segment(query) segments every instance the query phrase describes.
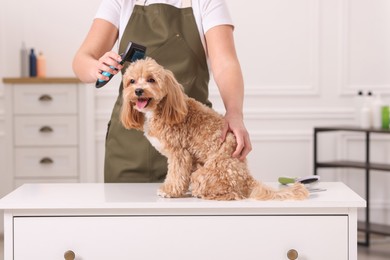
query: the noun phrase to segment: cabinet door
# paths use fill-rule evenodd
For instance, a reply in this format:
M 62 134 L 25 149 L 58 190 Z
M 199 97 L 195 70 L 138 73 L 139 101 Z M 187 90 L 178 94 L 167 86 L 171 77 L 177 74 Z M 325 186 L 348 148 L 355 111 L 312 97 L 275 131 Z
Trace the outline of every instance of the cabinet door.
M 91 260 L 107 259 L 124 260 L 135 259 L 139 260 L 144 259 L 197 260 L 201 259 L 208 260 L 235 260 L 239 259 L 252 260 L 280 260 L 287 259 L 287 252 L 292 249 L 296 250 L 301 260 L 327 260 L 331 259 L 348 260 L 348 216 L 342 216 L 128 216 L 126 217 L 18 217 L 14 219 L 14 260 L 37 259 L 63 259 L 64 251 L 71 250 L 76 254 L 76 259 Z

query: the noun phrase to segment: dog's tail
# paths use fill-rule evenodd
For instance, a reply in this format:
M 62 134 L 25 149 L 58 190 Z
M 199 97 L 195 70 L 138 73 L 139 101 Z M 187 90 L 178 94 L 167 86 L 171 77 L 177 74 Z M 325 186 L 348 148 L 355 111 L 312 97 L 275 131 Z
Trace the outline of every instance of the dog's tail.
M 291 186 L 287 186 L 282 188 L 278 190 L 268 186 L 258 181 L 254 181 L 253 184 L 251 193 L 249 197 L 253 199 L 260 200 L 301 200 L 305 199 L 309 196 L 309 192 L 304 185 L 300 183 L 296 183 Z

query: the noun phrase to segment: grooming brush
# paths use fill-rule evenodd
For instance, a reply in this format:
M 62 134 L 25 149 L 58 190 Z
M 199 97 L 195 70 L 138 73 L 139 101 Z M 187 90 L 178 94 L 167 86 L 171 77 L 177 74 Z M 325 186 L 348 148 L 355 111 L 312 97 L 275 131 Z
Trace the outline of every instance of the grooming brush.
M 305 185 L 310 193 L 324 191 L 326 191 L 326 189 L 312 187 L 312 183 L 313 184 L 317 183 L 320 179 L 320 176 L 316 175 L 310 175 L 312 176 L 298 177 L 285 177 L 287 176 L 279 177 L 278 180 L 280 184 L 286 185 L 296 183 L 301 183 Z
M 146 49 L 146 47 L 132 42 L 129 42 L 125 51 L 125 52 L 120 55 L 122 59 L 122 61 L 118 63 L 122 65 L 127 61 L 130 62 L 133 62 L 139 59 L 143 59 L 145 55 Z M 113 76 L 114 75 L 110 73 L 105 71 L 101 74 L 110 78 L 106 81 L 99 79 L 97 81 L 95 85 L 96 88 L 100 88 L 102 87 L 110 81 Z M 112 66 L 109 67 L 115 70 L 118 70 Z
M 289 184 L 298 182 L 304 184 L 308 184 L 316 182 L 320 180 L 320 177 L 317 175 L 311 175 L 313 176 L 299 177 L 290 177 L 282 176 L 284 177 L 279 177 L 278 181 L 282 184 L 286 185 Z

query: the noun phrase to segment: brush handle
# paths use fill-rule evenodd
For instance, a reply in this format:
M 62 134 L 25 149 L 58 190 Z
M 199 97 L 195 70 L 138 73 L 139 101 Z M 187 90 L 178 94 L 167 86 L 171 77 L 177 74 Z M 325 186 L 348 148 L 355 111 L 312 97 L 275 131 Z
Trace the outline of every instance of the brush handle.
M 102 75 L 109 77 L 110 78 L 106 81 L 101 79 L 98 79 L 95 85 L 96 88 L 100 88 L 102 87 L 109 82 L 114 75 L 108 72 L 104 71 L 103 73 L 102 71 Z M 110 66 L 111 69 L 115 69 L 116 71 L 116 68 L 112 66 Z
M 278 179 L 279 183 L 284 184 L 282 185 L 292 184 L 290 183 L 295 183 L 297 178 L 293 177 L 279 177 Z

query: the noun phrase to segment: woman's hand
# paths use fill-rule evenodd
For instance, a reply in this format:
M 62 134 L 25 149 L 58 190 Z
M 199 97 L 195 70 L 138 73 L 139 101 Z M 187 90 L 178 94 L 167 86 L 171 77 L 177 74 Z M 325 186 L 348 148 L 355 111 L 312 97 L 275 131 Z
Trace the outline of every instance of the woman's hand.
M 252 147 L 248 131 L 245 127 L 242 116 L 238 115 L 232 115 L 226 114 L 224 118 L 225 122 L 224 126 L 222 130 L 222 135 L 221 137 L 223 141 L 225 140 L 226 136 L 229 131 L 233 133 L 236 137 L 237 145 L 236 149 L 232 155 L 233 157 L 238 158 L 243 161 L 252 149 Z
M 106 76 L 101 73 L 103 72 L 107 72 L 111 74 L 112 75 L 116 75 L 123 67 L 124 66 L 119 63 L 122 61 L 121 56 L 116 53 L 112 51 L 108 51 L 110 52 L 107 52 L 101 57 L 98 60 L 96 72 L 96 78 L 105 81 L 109 80 L 109 77 Z

